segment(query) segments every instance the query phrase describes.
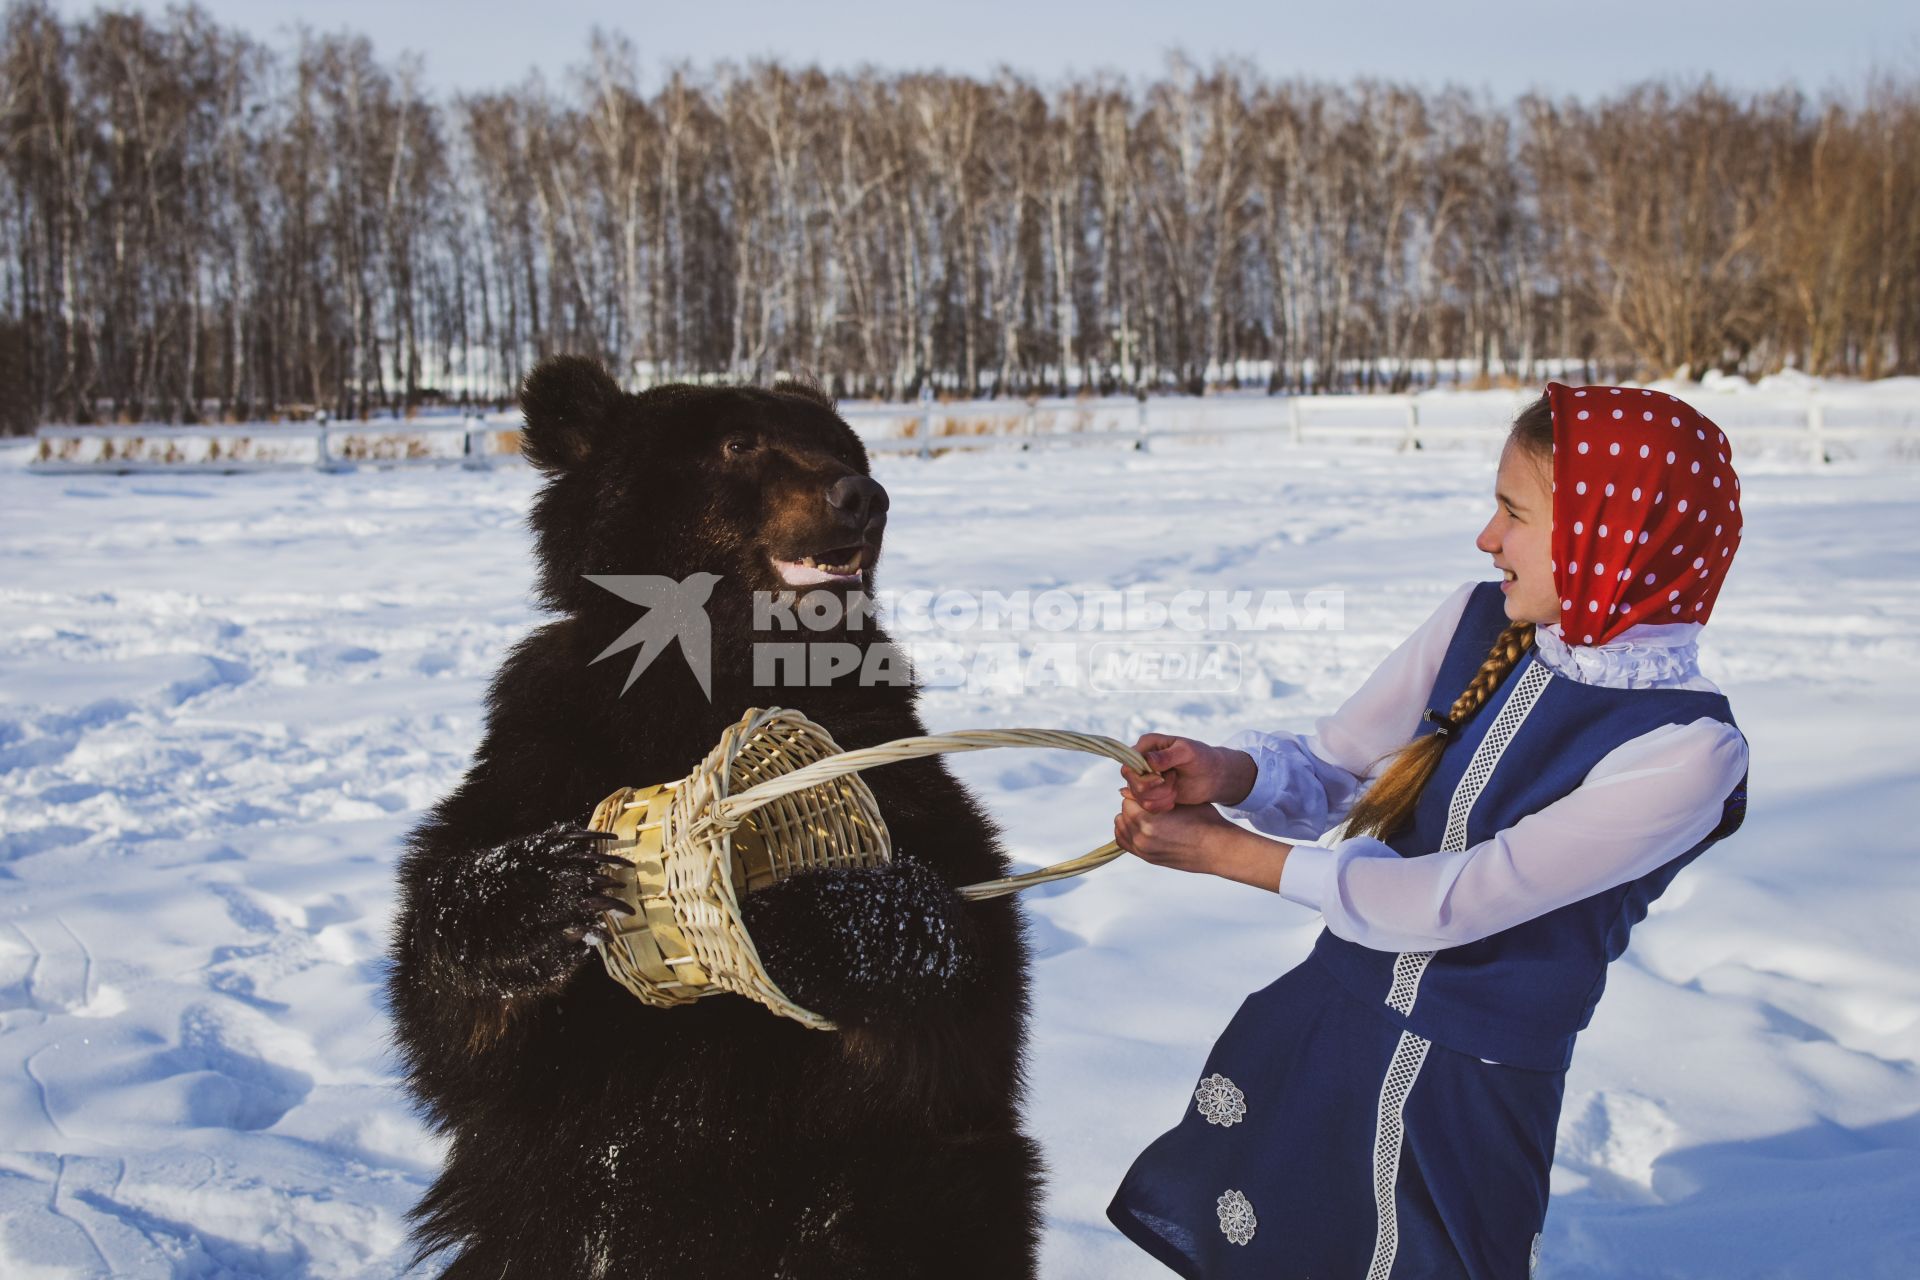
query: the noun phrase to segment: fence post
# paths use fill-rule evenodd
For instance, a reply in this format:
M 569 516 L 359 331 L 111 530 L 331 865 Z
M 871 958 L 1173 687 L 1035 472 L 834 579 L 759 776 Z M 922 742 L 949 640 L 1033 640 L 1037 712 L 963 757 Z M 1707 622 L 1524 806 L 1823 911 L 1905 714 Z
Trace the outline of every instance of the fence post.
M 490 464 L 485 452 L 485 428 L 481 419 L 476 415 L 469 415 L 465 421 L 465 426 L 462 468 L 472 470 L 484 469 Z
M 1147 396 L 1143 394 L 1136 400 L 1137 414 L 1137 437 L 1134 448 L 1138 451 L 1149 451 L 1149 404 Z
M 920 395 L 919 433 L 920 437 L 919 457 L 926 460 L 932 457 L 933 395 L 930 381 L 922 384 Z
M 329 416 L 325 410 L 320 410 L 315 413 L 316 428 L 316 470 L 329 471 L 333 469 L 328 430 Z
M 1288 408 L 1290 439 L 1290 443 L 1297 446 L 1302 443 L 1303 437 L 1302 414 L 1299 395 L 1289 395 L 1288 400 Z
M 1824 407 L 1816 395 L 1809 398 L 1807 414 L 1810 437 L 1811 462 L 1823 465 L 1829 461 L 1826 450 L 1824 432 Z
M 1418 426 L 1419 422 L 1417 401 L 1410 394 L 1406 401 L 1406 414 L 1407 420 L 1406 431 L 1401 448 L 1403 452 L 1417 450 L 1421 447 L 1418 437 Z

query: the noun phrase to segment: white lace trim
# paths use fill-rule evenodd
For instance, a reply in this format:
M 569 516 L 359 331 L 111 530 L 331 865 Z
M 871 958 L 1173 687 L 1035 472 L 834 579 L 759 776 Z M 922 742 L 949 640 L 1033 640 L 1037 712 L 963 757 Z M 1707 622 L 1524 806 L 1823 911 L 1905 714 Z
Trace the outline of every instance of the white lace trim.
M 1626 628 L 1620 635 L 1602 645 L 1568 645 L 1560 633 L 1559 624 L 1535 627 L 1534 643 L 1539 661 L 1553 673 L 1582 684 L 1619 688 L 1680 688 L 1714 690 L 1718 688 L 1699 672 L 1697 638 L 1703 623 L 1641 623 Z
M 1402 1032 L 1388 1067 L 1379 1096 L 1374 1157 L 1374 1189 L 1376 1200 L 1376 1244 L 1365 1280 L 1389 1280 L 1397 1253 L 1399 1238 L 1397 1215 L 1397 1177 L 1404 1137 L 1404 1108 L 1432 1042 L 1409 1032 Z

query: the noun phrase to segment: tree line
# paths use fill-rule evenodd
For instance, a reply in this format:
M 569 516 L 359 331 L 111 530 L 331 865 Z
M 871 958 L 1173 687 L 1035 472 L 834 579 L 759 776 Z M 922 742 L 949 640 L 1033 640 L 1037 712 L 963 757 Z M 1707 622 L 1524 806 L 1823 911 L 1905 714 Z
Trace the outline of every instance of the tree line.
M 362 36 L 304 33 L 273 49 L 189 6 L 158 18 L 105 11 L 65 21 L 43 0 L 12 0 L 0 36 L 0 419 L 15 430 L 38 421 L 241 419 L 324 410 L 343 417 L 508 398 L 533 361 L 556 350 L 598 354 L 628 382 L 810 373 L 844 397 L 1179 391 L 1252 383 L 1276 390 L 1404 389 L 1447 360 L 1471 377 L 1537 380 L 1546 359 L 1583 361 L 1592 376 L 1798 369 L 1868 377 L 1920 371 L 1920 84 L 1886 77 L 1839 96 L 1734 92 L 1709 82 L 1643 84 L 1594 101 L 1531 95 L 1504 104 L 1460 89 L 1274 79 L 1233 60 L 1198 66 L 1176 55 L 1147 83 L 1096 74 L 1044 85 L 1018 75 L 834 73 L 770 63 L 671 68 L 646 79 L 627 40 L 602 32 L 567 80 L 443 98 L 427 91 L 417 59 L 383 59 Z

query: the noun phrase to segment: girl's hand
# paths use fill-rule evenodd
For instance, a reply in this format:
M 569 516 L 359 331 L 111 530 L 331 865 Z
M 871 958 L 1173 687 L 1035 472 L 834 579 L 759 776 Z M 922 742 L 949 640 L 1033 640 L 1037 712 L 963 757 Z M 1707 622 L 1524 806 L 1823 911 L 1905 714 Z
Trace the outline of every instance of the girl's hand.
M 1179 870 L 1212 874 L 1277 892 L 1284 860 L 1291 847 L 1237 827 L 1208 804 L 1180 805 L 1160 814 L 1149 811 L 1136 800 L 1129 790 L 1121 790 L 1122 807 L 1114 822 L 1114 840 L 1123 848 L 1149 862 Z
M 1255 774 L 1253 760 L 1244 752 L 1213 746 L 1195 739 L 1148 732 L 1133 745 L 1158 772 L 1158 776 L 1141 775 L 1123 765 L 1121 769 L 1130 796 L 1148 813 L 1168 813 L 1178 805 L 1236 804 L 1252 790 Z

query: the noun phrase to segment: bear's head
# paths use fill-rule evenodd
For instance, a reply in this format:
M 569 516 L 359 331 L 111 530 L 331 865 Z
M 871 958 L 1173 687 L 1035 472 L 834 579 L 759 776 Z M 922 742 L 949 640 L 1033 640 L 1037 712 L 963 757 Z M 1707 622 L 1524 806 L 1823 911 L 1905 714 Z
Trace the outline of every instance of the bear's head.
M 597 361 L 564 355 L 542 361 L 525 381 L 523 453 L 548 478 L 532 509 L 542 597 L 552 608 L 577 615 L 614 602 L 584 575 L 660 575 L 680 580 L 698 572 L 718 575 L 713 608 L 731 613 L 758 592 L 870 590 L 889 508 L 886 492 L 870 475 L 866 450 L 823 393 L 810 385 L 787 382 L 774 387 L 667 385 L 636 394 L 624 393 Z

